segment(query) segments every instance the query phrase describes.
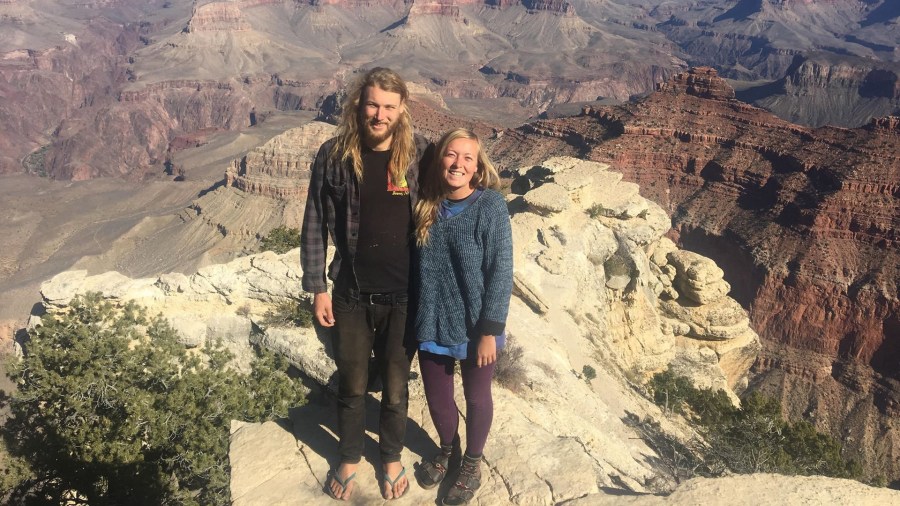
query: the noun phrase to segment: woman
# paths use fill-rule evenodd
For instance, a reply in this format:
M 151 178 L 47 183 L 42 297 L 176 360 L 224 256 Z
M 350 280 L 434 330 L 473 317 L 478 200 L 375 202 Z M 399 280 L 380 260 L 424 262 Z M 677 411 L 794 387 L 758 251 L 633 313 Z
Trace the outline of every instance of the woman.
M 451 454 L 460 452 L 458 435 L 459 417 L 453 393 L 453 373 L 457 360 L 460 366 L 466 403 L 466 448 L 458 478 L 443 500 L 444 505 L 459 505 L 470 501 L 481 484 L 480 462 L 493 417 L 491 381 L 499 348 L 504 347 L 504 332 L 512 286 L 512 246 L 510 220 L 504 197 L 496 189 L 500 177 L 484 152 L 478 137 L 470 130 L 456 129 L 445 134 L 438 143 L 436 157 L 422 184 L 420 199 L 415 209 L 419 295 L 416 319 L 416 335 L 419 342 L 419 363 L 430 413 L 440 439 L 441 453 L 421 466 L 420 484 L 427 489 L 437 485 L 446 477 Z

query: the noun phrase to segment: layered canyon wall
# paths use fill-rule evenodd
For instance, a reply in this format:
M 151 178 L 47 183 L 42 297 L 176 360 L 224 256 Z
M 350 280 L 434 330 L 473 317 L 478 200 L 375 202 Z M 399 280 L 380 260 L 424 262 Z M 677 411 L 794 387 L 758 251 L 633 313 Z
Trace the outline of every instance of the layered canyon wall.
M 256 148 L 239 160 L 234 160 L 225 173 L 226 185 L 247 193 L 288 200 L 305 200 L 310 178 L 310 165 L 314 159 L 320 145 L 333 135 L 335 127 L 326 123 L 314 122 L 303 126 L 291 129 L 277 136 L 262 146 Z
M 531 117 L 559 104 L 610 99 L 622 101 L 645 94 L 684 68 L 688 60 L 715 66 L 732 78 L 776 81 L 741 91 L 743 97 L 800 123 L 858 125 L 898 109 L 896 37 L 880 27 L 898 17 L 887 2 L 728 2 L 723 6 L 674 1 L 652 7 L 612 1 L 599 5 L 552 0 L 448 0 L 426 1 L 369 0 L 201 2 L 197 4 L 124 0 L 116 2 L 4 3 L 0 19 L 6 37 L 0 37 L 0 92 L 10 99 L 0 105 L 0 172 L 26 171 L 60 179 L 123 176 L 138 179 L 161 172 L 172 139 L 201 130 L 242 128 L 273 111 L 316 110 L 363 65 L 390 65 L 417 84 L 468 105 L 477 100 L 496 110 L 514 103 L 505 124 Z M 812 30 L 803 20 L 813 19 L 828 31 Z
M 808 128 L 783 121 L 767 112 L 732 99 L 727 85 L 707 69 L 698 69 L 678 76 L 645 100 L 624 107 L 589 109 L 582 117 L 538 122 L 502 138 L 493 148 L 496 157 L 517 156 L 524 143 L 544 143 L 544 151 L 579 151 L 594 159 L 607 161 L 641 186 L 642 193 L 672 212 L 674 234 L 681 244 L 717 260 L 733 289 L 733 296 L 750 310 L 752 325 L 762 336 L 765 347 L 755 370 L 754 387 L 782 398 L 784 408 L 793 419 L 806 418 L 843 441 L 852 455 L 864 462 L 870 475 L 899 478 L 900 430 L 896 422 L 900 388 L 900 341 L 898 287 L 900 283 L 900 250 L 896 231 L 900 223 L 900 140 L 896 118 L 885 118 L 860 129 Z
M 838 58 L 819 53 L 805 56 L 797 56 L 782 78 L 769 84 L 742 90 L 737 96 L 742 100 L 760 106 L 787 120 L 811 126 L 833 125 L 860 126 L 868 123 L 872 118 L 892 114 L 900 114 L 900 64 L 846 56 Z
M 0 54 L 0 94 L 5 98 L 0 104 L 0 122 L 4 126 L 0 135 L 0 173 L 27 171 L 42 175 L 52 174 L 45 168 L 43 158 L 54 139 L 60 122 L 79 114 L 80 109 L 108 102 L 108 92 L 125 78 L 124 61 L 127 53 L 140 45 L 141 29 L 137 26 L 124 27 L 104 20 L 98 20 L 76 35 L 70 33 L 67 42 L 44 49 L 18 49 Z

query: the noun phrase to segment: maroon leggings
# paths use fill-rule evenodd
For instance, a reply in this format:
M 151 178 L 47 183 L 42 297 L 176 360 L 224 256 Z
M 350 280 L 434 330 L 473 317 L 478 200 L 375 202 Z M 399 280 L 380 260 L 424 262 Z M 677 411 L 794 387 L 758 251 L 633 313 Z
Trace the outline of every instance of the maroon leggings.
M 452 357 L 419 351 L 419 360 L 426 397 L 431 416 L 439 436 L 441 445 L 451 445 L 457 433 L 459 424 L 459 413 L 454 397 L 454 387 L 453 376 L 456 360 Z M 491 427 L 493 415 L 493 404 L 491 392 L 491 382 L 495 363 L 478 368 L 476 358 L 468 358 L 460 362 L 464 394 L 466 401 L 466 434 L 467 446 L 466 453 L 471 456 L 481 456 Z

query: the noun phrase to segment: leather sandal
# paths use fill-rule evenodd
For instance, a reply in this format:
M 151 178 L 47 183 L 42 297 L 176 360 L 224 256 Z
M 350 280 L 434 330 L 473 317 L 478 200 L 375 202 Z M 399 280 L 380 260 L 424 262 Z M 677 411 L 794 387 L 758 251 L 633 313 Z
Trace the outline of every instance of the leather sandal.
M 419 485 L 424 489 L 431 489 L 435 487 L 446 477 L 448 470 L 449 462 L 453 447 L 451 446 L 442 446 L 439 454 L 429 461 L 424 461 L 420 467 L 421 475 L 419 481 Z

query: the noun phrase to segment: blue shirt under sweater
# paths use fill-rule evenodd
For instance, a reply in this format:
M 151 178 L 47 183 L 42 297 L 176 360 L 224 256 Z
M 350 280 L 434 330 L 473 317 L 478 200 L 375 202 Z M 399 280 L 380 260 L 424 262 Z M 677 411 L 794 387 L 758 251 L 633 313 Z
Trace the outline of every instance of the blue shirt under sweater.
M 439 211 L 438 219 L 429 231 L 429 242 L 418 251 L 418 268 L 419 290 L 416 332 L 422 350 L 462 358 L 468 357 L 470 340 L 475 346 L 480 335 L 502 336 L 498 339 L 498 347 L 502 345 L 512 286 L 512 246 L 510 220 L 504 197 L 494 190 L 479 190 L 465 200 L 458 202 L 445 202 Z

